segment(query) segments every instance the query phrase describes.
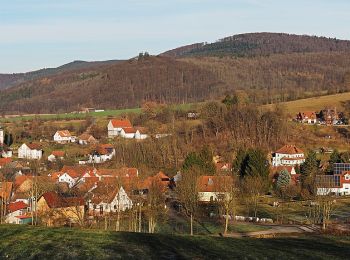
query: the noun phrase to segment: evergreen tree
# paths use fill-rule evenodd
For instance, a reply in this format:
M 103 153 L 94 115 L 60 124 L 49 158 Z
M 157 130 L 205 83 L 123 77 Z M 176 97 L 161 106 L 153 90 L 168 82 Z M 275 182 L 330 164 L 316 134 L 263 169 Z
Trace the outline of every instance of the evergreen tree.
M 235 160 L 233 162 L 233 169 L 235 174 L 241 176 L 239 177 L 243 177 L 245 172 L 245 170 L 247 166 L 247 153 L 245 150 L 241 149 L 239 149 L 236 156 Z
M 269 167 L 267 158 L 266 153 L 259 149 L 255 150 L 249 150 L 248 153 L 248 157 L 247 166 L 245 170 L 245 174 L 250 176 L 254 176 L 258 177 L 259 176 L 263 178 L 263 179 L 267 179 L 269 174 Z
M 288 171 L 284 169 L 280 171 L 277 179 L 276 185 L 278 189 L 282 189 L 286 187 L 290 184 L 291 178 L 291 177 Z

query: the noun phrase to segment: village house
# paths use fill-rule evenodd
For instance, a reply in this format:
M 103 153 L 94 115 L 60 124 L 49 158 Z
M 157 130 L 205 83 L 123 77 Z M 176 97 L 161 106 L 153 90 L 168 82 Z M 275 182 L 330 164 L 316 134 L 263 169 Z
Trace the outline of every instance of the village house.
M 202 202 L 210 202 L 214 201 L 219 200 L 227 196 L 227 193 L 225 185 L 227 185 L 227 186 L 233 182 L 233 180 L 231 176 L 200 176 L 197 183 L 198 185 L 198 191 L 199 201 Z
M 92 135 L 85 133 L 84 133 L 78 137 L 78 143 L 81 145 L 96 144 L 97 142 L 97 141 Z
M 58 159 L 61 160 L 63 160 L 65 156 L 65 152 L 63 151 L 52 151 L 52 152 L 48 157 L 48 161 L 53 162 L 54 162 Z
M 320 118 L 322 122 L 323 123 L 327 125 L 333 125 L 337 124 L 340 118 L 339 114 L 337 111 L 336 107 L 332 108 L 326 108 L 322 110 L 321 110 L 320 114 Z
M 56 132 L 53 138 L 55 142 L 63 144 L 66 143 L 75 142 L 75 137 L 71 135 L 71 133 L 67 130 L 60 130 Z
M 38 199 L 37 206 L 37 213 L 43 224 L 47 226 L 62 225 L 67 224 L 72 225 L 82 225 L 84 218 L 84 207 L 85 203 L 83 198 L 79 197 L 64 196 L 55 192 L 46 192 Z
M 31 223 L 32 219 L 30 215 L 29 205 L 21 201 L 17 201 L 19 202 L 13 202 L 8 205 L 7 210 L 8 211 L 6 217 L 5 222 L 11 224 L 27 224 Z
M 272 156 L 272 166 L 292 166 L 299 165 L 305 162 L 304 152 L 300 149 L 298 148 L 294 145 L 285 145 L 274 153 Z
M 114 119 L 109 121 L 107 128 L 108 128 L 108 136 L 109 138 L 113 138 L 119 136 L 123 138 L 130 139 L 135 139 L 140 140 L 145 139 L 149 136 L 148 135 L 144 133 L 144 129 L 140 128 L 134 128 L 129 120 L 125 119 L 117 120 Z
M 327 175 L 317 175 L 316 178 L 317 194 L 320 195 L 327 195 L 331 194 L 340 196 L 345 195 L 350 195 L 350 171 L 343 171 L 343 172 L 339 174 Z
M 121 135 L 121 131 L 127 129 L 133 128 L 132 124 L 131 123 L 128 119 L 123 119 L 119 120 L 114 119 L 110 120 L 107 127 L 108 129 L 108 136 L 109 138 L 113 138 Z
M 110 144 L 101 144 L 97 146 L 92 154 L 90 154 L 87 163 L 92 164 L 98 164 L 103 163 L 107 161 L 112 159 L 115 155 L 116 152 L 114 147 Z
M 91 192 L 90 190 L 89 211 L 95 215 L 96 214 L 102 215 L 114 212 L 120 211 L 124 211 L 133 207 L 133 202 L 129 197 L 123 187 L 119 184 L 117 180 L 115 180 L 111 182 L 103 181 L 104 182 L 99 181 L 96 186 Z
M 35 160 L 39 160 L 41 159 L 43 155 L 43 151 L 40 145 L 32 143 L 26 144 L 25 143 L 21 145 L 18 150 L 18 158 L 22 159 Z
M 298 121 L 302 123 L 312 124 L 316 124 L 318 121 L 316 112 L 312 111 L 305 111 L 303 112 L 299 112 L 297 115 L 297 121 Z
M 147 195 L 152 185 L 155 183 L 160 186 L 160 187 L 164 193 L 167 192 L 170 184 L 170 179 L 164 172 L 160 171 L 160 172 L 153 176 L 150 176 L 146 178 L 143 180 L 139 181 L 137 187 L 138 187 L 137 190 L 133 189 L 134 193 L 141 195 Z

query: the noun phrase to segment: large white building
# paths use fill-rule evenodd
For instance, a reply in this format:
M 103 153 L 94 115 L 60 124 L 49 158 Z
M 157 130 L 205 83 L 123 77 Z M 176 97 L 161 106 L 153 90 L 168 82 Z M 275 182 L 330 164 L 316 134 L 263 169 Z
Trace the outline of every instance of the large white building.
M 18 158 L 23 159 L 35 160 L 39 160 L 42 158 L 43 152 L 43 151 L 40 145 L 35 144 L 31 143 L 32 144 L 25 144 L 25 143 L 21 145 L 18 150 Z
M 340 196 L 343 195 L 350 195 L 350 171 L 344 171 L 344 172 L 340 174 L 328 175 L 317 175 L 316 178 L 317 194 L 320 195 L 327 195 L 331 194 Z
M 299 165 L 305 162 L 305 157 L 304 152 L 300 149 L 293 145 L 285 145 L 274 153 L 272 157 L 272 166 L 290 166 Z

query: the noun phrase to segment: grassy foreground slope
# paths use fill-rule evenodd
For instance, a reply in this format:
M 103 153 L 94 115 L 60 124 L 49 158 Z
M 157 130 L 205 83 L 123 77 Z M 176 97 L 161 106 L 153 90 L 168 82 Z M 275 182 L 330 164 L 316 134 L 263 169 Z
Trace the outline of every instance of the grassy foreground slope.
M 301 111 L 318 111 L 326 107 L 337 107 L 338 110 L 341 110 L 342 102 L 349 100 L 350 100 L 350 92 L 345 92 L 347 93 L 342 93 L 338 94 L 315 97 L 305 99 L 301 99 L 293 101 L 285 102 L 281 103 L 285 109 L 287 113 L 288 113 L 294 116 L 296 114 Z M 263 108 L 272 108 L 276 105 L 272 104 L 268 104 L 270 105 L 264 105 Z
M 160 234 L 148 234 L 83 230 L 63 228 L 38 228 L 6 225 L 8 226 L 0 226 L 0 259 L 15 259 L 142 259 L 278 259 L 304 259 L 309 258 L 316 259 L 347 259 L 350 248 L 350 237 L 311 237 L 289 238 L 260 239 L 244 238 L 225 238 L 205 236 L 179 236 Z

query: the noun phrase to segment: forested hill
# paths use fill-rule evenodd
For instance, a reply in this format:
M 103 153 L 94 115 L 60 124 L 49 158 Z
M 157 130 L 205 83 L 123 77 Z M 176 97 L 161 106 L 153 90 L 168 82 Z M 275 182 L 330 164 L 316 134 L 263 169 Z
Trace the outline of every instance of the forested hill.
M 14 86 L 29 80 L 39 79 L 37 78 L 45 77 L 59 73 L 67 72 L 75 70 L 82 70 L 101 66 L 115 64 L 121 61 L 115 60 L 111 60 L 109 61 L 98 61 L 94 62 L 78 61 L 74 61 L 56 68 L 50 68 L 42 69 L 35 71 L 24 73 L 4 74 L 0 74 L 0 89 L 10 88 L 8 87 Z
M 248 33 L 246 34 L 240 34 L 224 38 L 214 43 L 207 44 L 205 43 L 198 43 L 181 47 L 166 52 L 160 55 L 174 57 L 207 56 L 234 56 L 241 57 L 262 55 L 279 54 L 301 53 L 320 52 L 350 51 L 350 41 L 331 38 L 311 36 L 280 33 Z

